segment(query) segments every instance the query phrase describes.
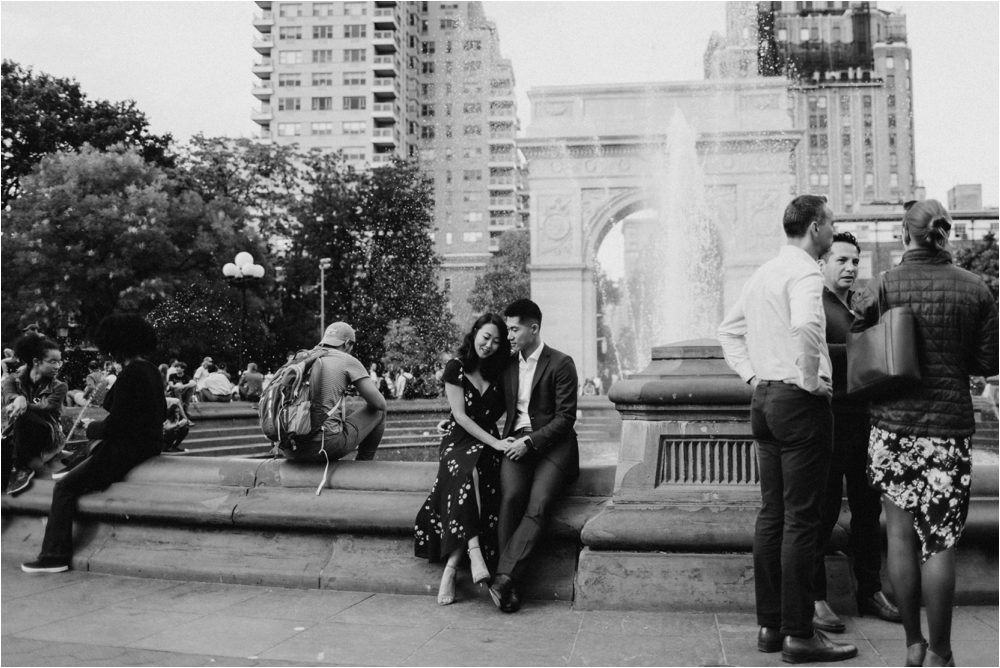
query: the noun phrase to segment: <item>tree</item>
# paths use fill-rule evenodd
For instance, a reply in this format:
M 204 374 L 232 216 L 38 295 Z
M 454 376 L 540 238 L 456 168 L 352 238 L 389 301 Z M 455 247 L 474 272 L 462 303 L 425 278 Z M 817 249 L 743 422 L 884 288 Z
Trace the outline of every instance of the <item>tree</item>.
M 62 152 L 43 158 L 36 171 L 23 180 L 24 194 L 15 200 L 4 220 L 2 235 L 2 298 L 5 339 L 16 331 L 18 315 L 22 321 L 38 320 L 48 327 L 75 321 L 80 338 L 90 339 L 101 319 L 115 310 L 144 312 L 173 295 L 177 286 L 222 284 L 220 258 L 232 258 L 238 250 L 260 251 L 259 241 L 236 225 L 224 212 L 205 203 L 197 194 L 176 188 L 159 168 L 144 161 L 137 149 L 116 148 L 105 153 L 85 145 L 80 152 Z
M 406 398 L 425 398 L 438 396 L 440 392 L 439 385 L 434 374 L 434 365 L 441 357 L 441 350 L 419 335 L 408 319 L 404 319 L 390 322 L 384 341 L 385 353 L 381 360 L 383 369 L 393 372 L 406 371 L 412 373 L 414 377 L 406 386 Z
M 517 299 L 530 298 L 530 273 L 528 267 L 530 260 L 530 236 L 526 229 L 507 231 L 499 237 L 499 250 L 488 262 L 485 272 L 477 278 L 467 300 L 475 313 L 495 312 L 501 314 L 506 306 Z
M 60 151 L 80 148 L 86 143 L 100 150 L 119 144 L 136 148 L 143 159 L 165 166 L 172 164 L 167 151 L 172 139 L 170 134 L 156 135 L 149 132 L 146 116 L 132 102 L 89 101 L 74 80 L 53 77 L 43 73 L 36 75 L 12 61 L 4 60 L 2 64 L 2 106 L 0 110 L 0 127 L 2 131 L 2 206 L 4 210 L 20 192 L 20 181 L 29 174 L 43 156 Z
M 991 231 L 982 239 L 974 242 L 969 246 L 958 250 L 955 255 L 955 261 L 956 265 L 977 274 L 983 278 L 999 305 L 1000 286 L 998 286 L 998 273 L 1000 273 L 1000 262 L 998 262 L 998 246 L 996 237 Z
M 371 170 L 357 171 L 339 154 L 314 152 L 305 158 L 303 176 L 305 193 L 295 206 L 296 226 L 291 230 L 288 249 L 283 256 L 284 277 L 279 337 L 304 346 L 316 344 L 318 328 L 313 326 L 318 309 L 316 288 L 319 278 L 319 259 L 331 258 L 331 266 L 326 275 L 326 321 L 344 320 L 352 324 L 359 334 L 355 355 L 366 364 L 385 356 L 384 338 L 392 322 L 407 319 L 415 332 L 434 351 L 450 350 L 456 337 L 443 293 L 437 288 L 435 276 L 440 263 L 431 242 L 431 182 L 414 163 L 399 160 Z

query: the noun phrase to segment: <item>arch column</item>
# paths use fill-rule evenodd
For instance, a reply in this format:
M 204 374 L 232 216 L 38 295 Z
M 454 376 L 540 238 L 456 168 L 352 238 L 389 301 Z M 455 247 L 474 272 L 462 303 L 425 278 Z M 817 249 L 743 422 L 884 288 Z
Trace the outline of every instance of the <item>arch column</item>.
M 592 267 L 582 264 L 556 266 L 544 265 L 531 265 L 531 297 L 541 308 L 543 315 L 542 340 L 551 346 L 571 356 L 574 360 L 580 381 L 597 375 L 597 331 L 596 292 Z

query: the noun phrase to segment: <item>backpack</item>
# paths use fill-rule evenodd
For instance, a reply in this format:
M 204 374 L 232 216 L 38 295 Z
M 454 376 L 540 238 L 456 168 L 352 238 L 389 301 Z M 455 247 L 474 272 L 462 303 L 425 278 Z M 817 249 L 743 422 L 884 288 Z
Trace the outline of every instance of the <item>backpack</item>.
M 306 440 L 314 434 L 311 415 L 312 403 L 312 382 L 311 373 L 315 362 L 326 354 L 322 351 L 310 354 L 306 351 L 299 351 L 293 360 L 281 367 L 263 390 L 258 406 L 259 422 L 264 435 L 277 447 L 290 445 L 300 440 Z

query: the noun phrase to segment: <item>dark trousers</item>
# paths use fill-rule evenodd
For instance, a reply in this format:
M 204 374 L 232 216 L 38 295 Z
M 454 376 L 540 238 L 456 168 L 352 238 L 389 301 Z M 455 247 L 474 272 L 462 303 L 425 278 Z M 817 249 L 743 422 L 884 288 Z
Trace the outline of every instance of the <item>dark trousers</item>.
M 120 481 L 134 467 L 153 456 L 159 454 L 160 444 L 111 441 L 104 441 L 96 446 L 92 454 L 56 483 L 53 490 L 52 501 L 39 558 L 69 563 L 73 554 L 72 535 L 73 521 L 77 507 L 77 499 L 84 494 L 105 489 L 115 482 Z
M 843 488 L 846 480 L 848 502 L 851 512 L 849 550 L 853 558 L 853 569 L 858 585 L 858 598 L 869 598 L 882 589 L 880 576 L 881 562 L 881 534 L 879 520 L 881 512 L 880 493 L 869 486 L 867 478 L 867 453 L 871 419 L 864 413 L 834 413 L 834 447 L 829 471 L 826 496 L 821 512 L 821 521 L 817 546 L 814 585 L 816 600 L 827 600 L 827 581 L 825 560 L 833 530 L 841 512 Z
M 12 425 L 13 449 L 13 469 L 30 469 L 32 461 L 40 457 L 43 451 L 50 449 L 53 445 L 53 431 L 51 425 L 36 413 L 29 410 L 17 417 Z
M 779 629 L 782 634 L 805 638 L 813 636 L 812 618 L 815 598 L 812 585 L 815 565 L 815 553 L 821 510 L 832 449 L 832 414 L 828 400 L 781 382 L 762 382 L 754 393 L 751 406 L 751 427 L 757 445 L 762 503 L 755 527 L 753 552 L 757 619 L 759 625 Z
M 164 429 L 164 449 L 166 450 L 178 448 L 188 434 L 190 429 L 187 425 Z
M 357 449 L 355 460 L 362 461 L 373 460 L 384 433 L 386 412 L 366 405 L 350 414 L 343 424 L 342 431 L 335 435 L 317 436 L 311 441 L 295 445 L 294 449 L 281 447 L 280 451 L 287 459 L 297 461 L 324 462 L 338 460 Z
M 501 467 L 501 505 L 498 524 L 498 536 L 501 552 L 497 573 L 509 575 L 516 581 L 520 579 L 525 569 L 527 560 L 542 534 L 549 511 L 565 486 L 565 476 L 562 470 L 550 460 L 533 453 L 527 458 L 517 461 L 504 457 Z

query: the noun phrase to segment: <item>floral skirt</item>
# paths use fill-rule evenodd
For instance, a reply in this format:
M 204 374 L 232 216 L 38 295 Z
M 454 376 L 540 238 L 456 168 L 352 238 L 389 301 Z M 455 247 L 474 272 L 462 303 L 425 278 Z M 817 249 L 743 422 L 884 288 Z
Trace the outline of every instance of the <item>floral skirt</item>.
M 920 437 L 897 434 L 874 426 L 870 434 L 868 457 L 868 481 L 898 507 L 912 514 L 916 531 L 921 542 L 921 561 L 925 562 L 934 555 L 956 545 L 961 535 L 969 510 L 971 479 L 971 436 L 954 438 Z

